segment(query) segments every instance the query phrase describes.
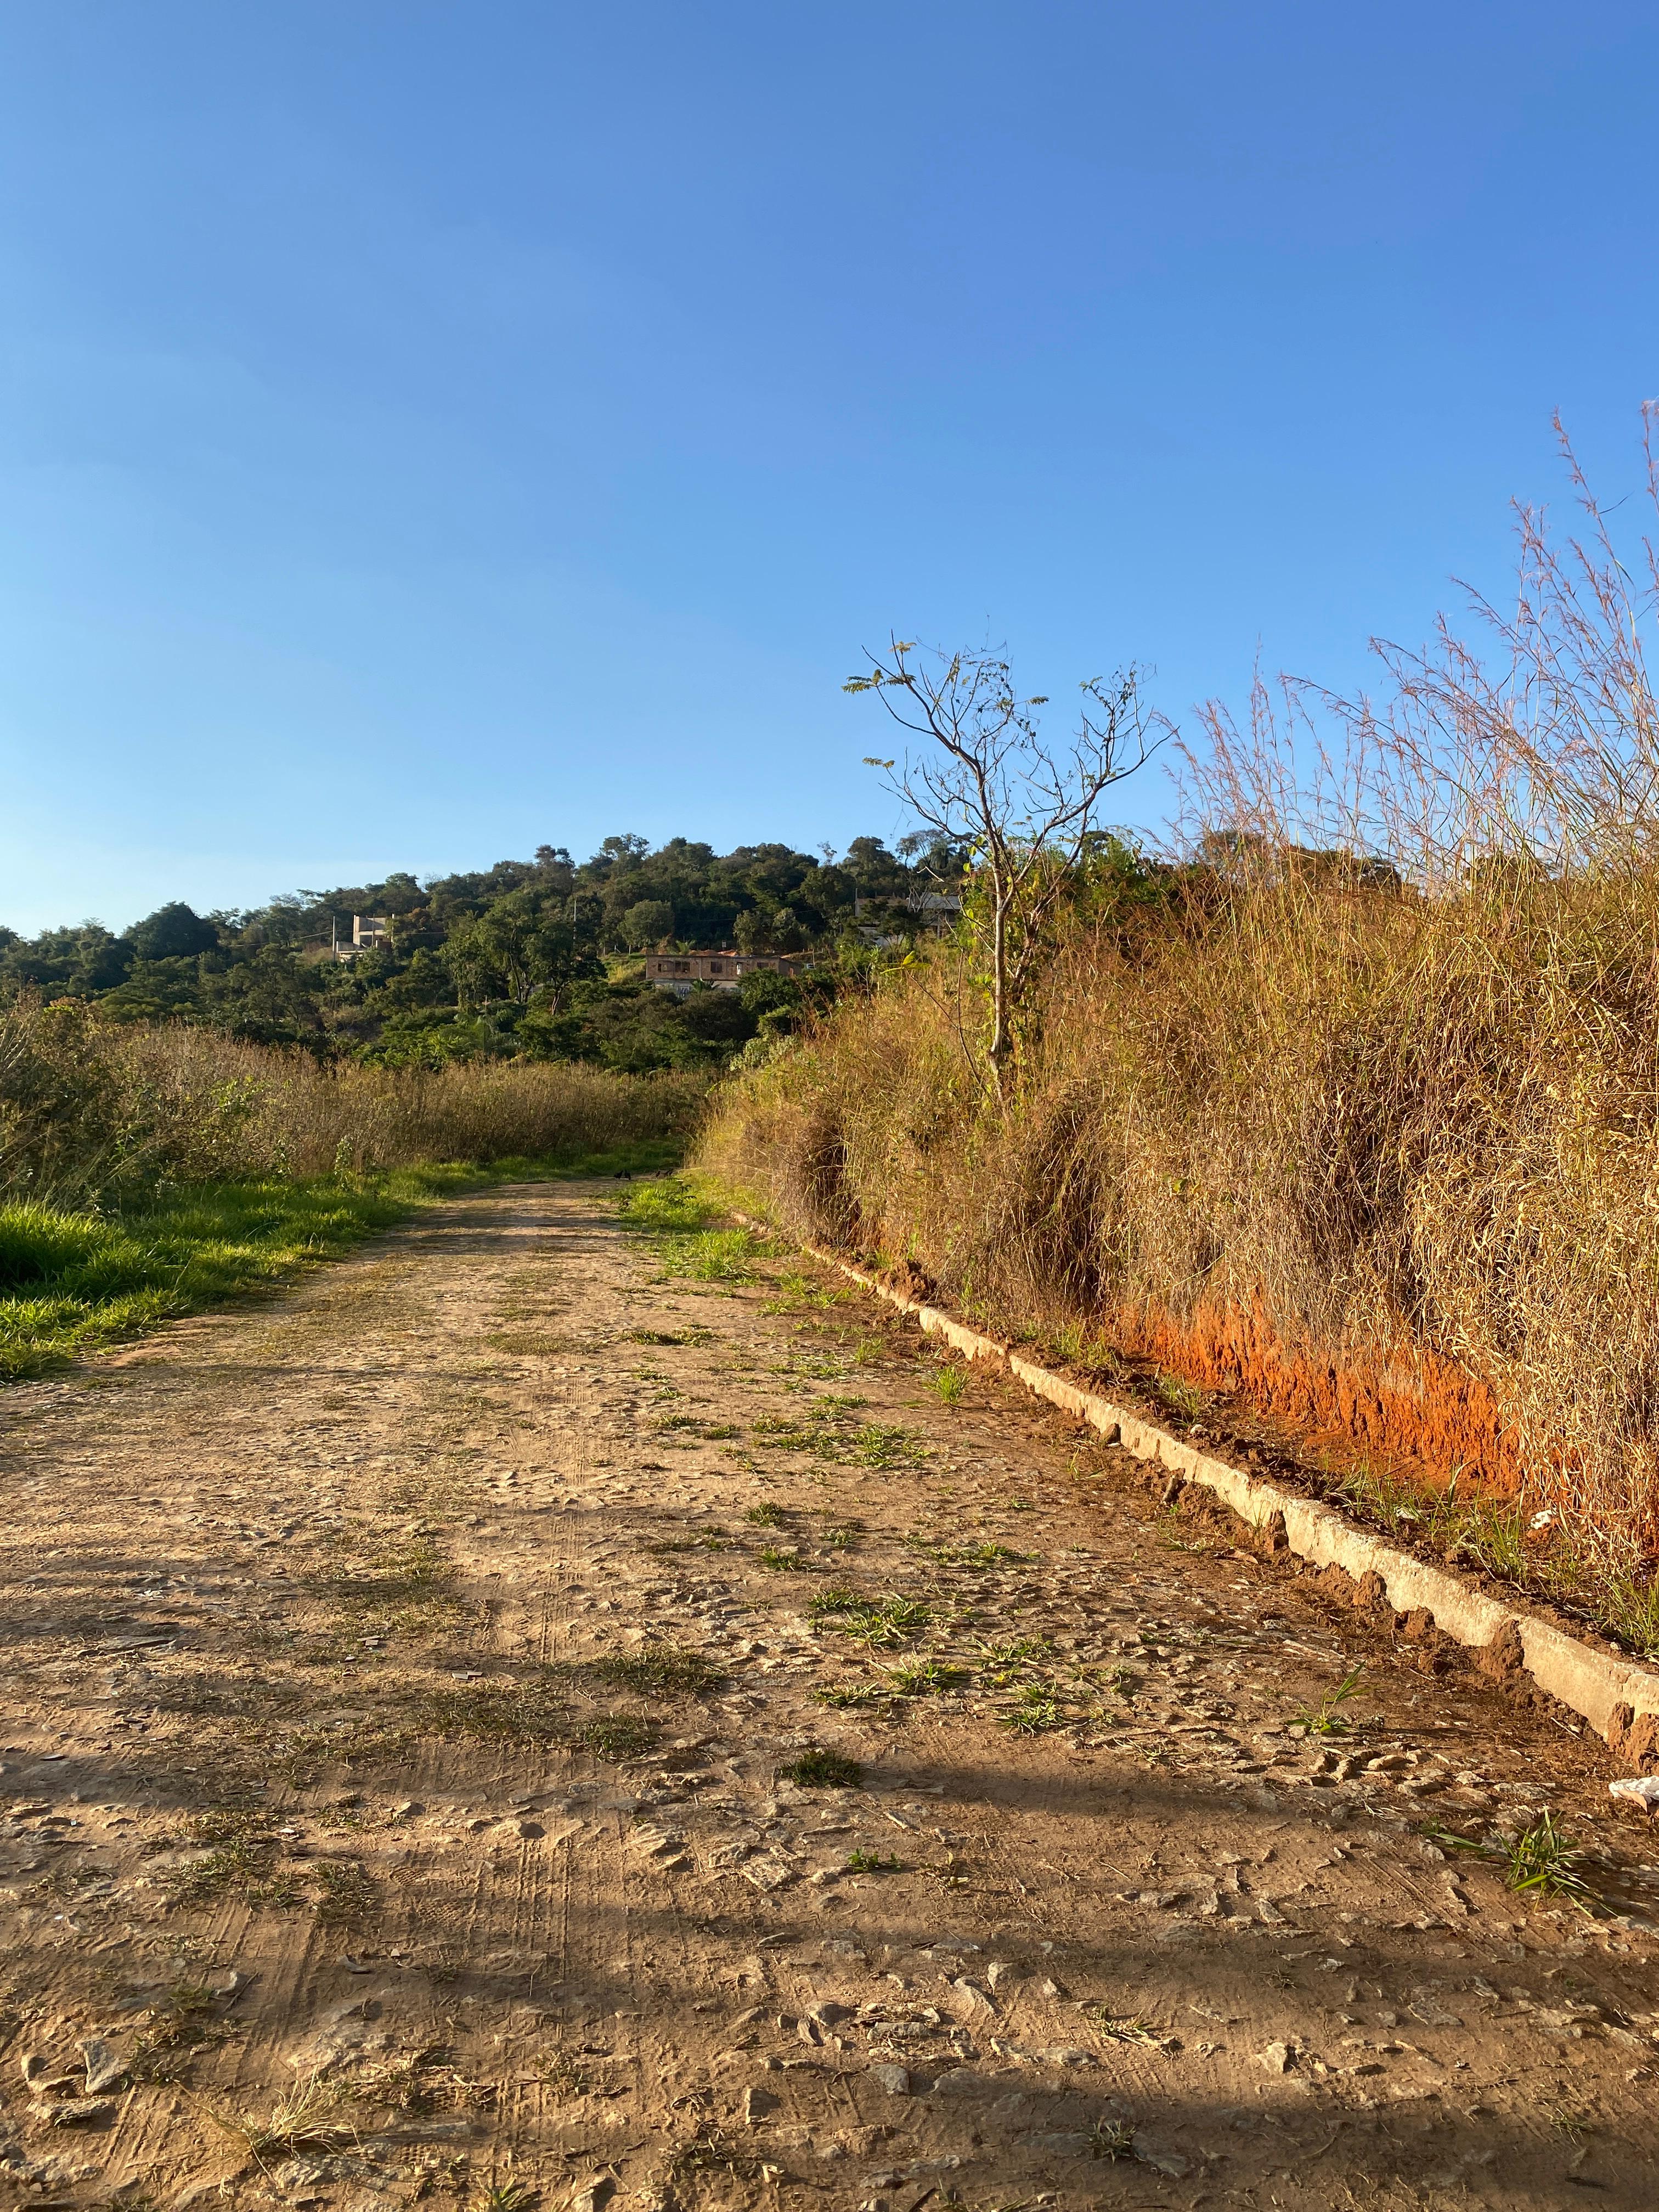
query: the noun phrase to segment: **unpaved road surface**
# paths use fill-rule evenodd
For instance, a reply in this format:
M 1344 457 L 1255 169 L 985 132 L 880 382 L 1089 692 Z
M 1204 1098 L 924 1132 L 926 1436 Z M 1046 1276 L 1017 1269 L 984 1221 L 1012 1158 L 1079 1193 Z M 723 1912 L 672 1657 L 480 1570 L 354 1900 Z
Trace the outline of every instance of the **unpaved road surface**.
M 1608 1807 L 1603 1747 L 1345 1613 L 1292 1567 L 1233 1550 L 1235 1535 L 1164 1511 L 1134 1466 L 994 1378 L 940 1384 L 936 1351 L 862 1294 L 775 1258 L 738 1284 L 664 1278 L 662 1253 L 617 1225 L 611 1189 L 533 1185 L 459 1200 L 266 1305 L 191 1326 L 3 1402 L 7 1715 L 0 1787 L 0 2200 L 35 2203 L 722 2207 L 1651 2205 L 1658 2019 L 1641 1824 Z M 1588 1848 L 1601 1914 L 1516 1899 L 1497 1863 L 1426 1841 L 1431 1820 L 1480 1839 L 1548 1809 Z M 1296 1726 L 1358 1665 L 1364 1675 L 1322 1739 Z

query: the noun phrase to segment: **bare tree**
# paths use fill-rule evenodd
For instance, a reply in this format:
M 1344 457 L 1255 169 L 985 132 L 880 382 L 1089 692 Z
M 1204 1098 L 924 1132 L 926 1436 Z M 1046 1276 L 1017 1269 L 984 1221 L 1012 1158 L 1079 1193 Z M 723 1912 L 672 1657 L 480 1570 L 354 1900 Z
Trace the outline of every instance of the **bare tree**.
M 1036 716 L 1048 699 L 1017 696 L 1008 661 L 994 653 L 944 654 L 892 638 L 887 658 L 872 653 L 868 672 L 854 677 L 842 687 L 850 693 L 874 692 L 898 726 L 928 741 L 930 749 L 899 762 L 871 758 L 867 763 L 885 769 L 890 789 L 942 841 L 968 847 L 982 905 L 990 1017 L 988 1051 L 994 1084 L 1000 1094 L 1018 1012 L 1031 982 L 1046 922 L 1069 892 L 1073 873 L 1100 830 L 1099 809 L 1105 793 L 1140 768 L 1166 734 L 1165 725 L 1144 708 L 1135 669 L 1079 685 L 1085 702 L 1076 732 L 1064 750 L 1044 743 Z

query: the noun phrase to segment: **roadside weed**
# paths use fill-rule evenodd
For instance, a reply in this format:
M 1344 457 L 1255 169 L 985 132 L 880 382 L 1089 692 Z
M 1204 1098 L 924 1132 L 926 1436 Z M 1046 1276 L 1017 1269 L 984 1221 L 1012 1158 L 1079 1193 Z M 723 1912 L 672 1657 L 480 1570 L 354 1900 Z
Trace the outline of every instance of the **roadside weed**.
M 478 2212 L 529 2212 L 539 2202 L 539 2192 L 524 2183 L 510 2180 L 487 2187 L 478 2203 Z
M 1431 1821 L 1421 1832 L 1442 1850 L 1455 1850 L 1502 1865 L 1509 1888 L 1525 1897 L 1558 1899 L 1592 1916 L 1602 1910 L 1601 1902 L 1579 1869 L 1585 1856 L 1547 1811 L 1518 1832 L 1483 1842 L 1467 1838 Z
M 1203 1412 L 1208 1401 L 1208 1393 L 1167 1372 L 1159 1372 L 1155 1378 L 1154 1389 L 1158 1396 L 1169 1409 L 1188 1418 L 1195 1418 Z
M 1032 1555 L 1016 1551 L 997 1541 L 982 1541 L 979 1543 L 933 1547 L 923 1546 L 940 1565 L 985 1570 L 1001 1565 L 1030 1563 Z
M 894 1693 L 886 1683 L 854 1683 L 822 1687 L 815 1692 L 816 1701 L 830 1708 L 840 1710 L 858 1710 L 890 1703 Z
M 240 2136 L 253 2157 L 259 2160 L 268 2154 L 295 2154 L 304 2150 L 325 2151 L 343 2149 L 357 2142 L 357 2130 L 340 2117 L 343 2094 L 337 2086 L 313 2076 L 274 2106 L 270 2117 L 263 2122 L 219 2123 L 227 2131 Z
M 932 1379 L 932 1386 L 934 1392 L 944 1405 L 951 1406 L 958 1404 L 965 1395 L 967 1385 L 966 1370 L 960 1366 L 951 1365 L 940 1368 Z
M 888 1671 L 887 1679 L 894 1694 L 902 1698 L 949 1693 L 964 1686 L 969 1679 L 967 1670 L 933 1660 L 908 1662 Z
M 980 1668 L 988 1686 L 997 1688 L 1009 1687 L 1022 1680 L 1030 1668 L 1046 1656 L 1050 1648 L 1045 1638 L 1029 1638 L 981 1644 Z
M 1553 1814 L 1547 1811 L 1506 1841 L 1504 1850 L 1507 1884 L 1516 1893 L 1563 1899 L 1587 1913 L 1594 1913 L 1598 1900 L 1578 1869 L 1584 1856 L 1557 1825 Z
M 852 1293 L 837 1286 L 820 1283 L 798 1272 L 786 1272 L 775 1279 L 775 1296 L 765 1303 L 762 1310 L 769 1315 L 782 1314 L 803 1306 L 823 1309 L 847 1302 Z
M 1053 1731 L 1067 1726 L 1071 1717 L 1063 1711 L 1049 1690 L 1038 1682 L 1025 1686 L 1017 1703 L 999 1716 L 999 1725 L 1012 1732 L 1033 1735 Z
M 851 1638 L 873 1649 L 889 1649 L 915 1641 L 932 1623 L 932 1611 L 924 1602 L 893 1595 L 877 1601 L 845 1594 L 833 1606 L 813 1606 L 814 1617 L 829 1620 Z
M 360 1862 L 325 1862 L 315 1869 L 314 1875 L 319 1893 L 313 1904 L 319 1924 L 356 1930 L 375 1916 L 380 1902 L 378 1889 L 372 1877 Z
M 548 2059 L 542 2069 L 540 2078 L 545 2086 L 565 2096 L 586 2095 L 591 2086 L 590 2077 L 576 2058 L 566 2052 L 557 2051 Z
M 799 1551 L 784 1549 L 769 1545 L 763 1547 L 757 1555 L 759 1564 L 771 1571 L 793 1572 L 810 1571 L 809 1564 Z
M 425 1707 L 432 1732 L 442 1736 L 481 1742 L 497 1741 L 546 1742 L 561 1740 L 567 1730 L 567 1710 L 557 1680 L 550 1673 L 507 1684 L 471 1684 L 432 1693 Z
M 1354 1723 L 1340 1710 L 1357 1693 L 1364 1676 L 1364 1667 L 1356 1667 L 1332 1690 L 1326 1694 L 1316 1709 L 1297 1712 L 1294 1720 L 1311 1734 L 1327 1737 L 1350 1732 Z
M 690 1233 L 706 1226 L 712 1216 L 708 1204 L 685 1176 L 671 1176 L 636 1183 L 621 1200 L 617 1209 L 620 1218 L 630 1228 L 653 1234 Z
M 1545 2107 L 1545 2116 L 1552 2128 L 1575 2146 L 1583 2144 L 1593 2130 L 1588 2115 L 1576 2108 L 1563 2106 Z
M 1135 2157 L 1135 2131 L 1133 2126 L 1121 2120 L 1103 2118 L 1097 2121 L 1090 2136 L 1089 2146 L 1092 2155 L 1115 2162 Z

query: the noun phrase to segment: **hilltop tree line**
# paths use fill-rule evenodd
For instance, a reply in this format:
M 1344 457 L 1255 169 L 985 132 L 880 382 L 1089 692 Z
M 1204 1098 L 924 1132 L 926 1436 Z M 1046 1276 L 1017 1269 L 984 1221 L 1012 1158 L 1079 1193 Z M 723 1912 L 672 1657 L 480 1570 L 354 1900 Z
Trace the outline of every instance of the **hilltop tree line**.
M 0 927 L 0 995 L 95 1001 L 100 1018 L 126 1022 L 205 1022 L 240 1038 L 403 1066 L 494 1055 L 580 1059 L 632 1073 L 721 1060 L 765 1030 L 787 1029 L 813 995 L 828 995 L 849 968 L 871 959 L 870 939 L 912 935 L 921 924 L 912 898 L 960 878 L 962 853 L 903 840 L 896 854 L 876 837 L 857 837 L 838 859 L 763 843 L 718 855 L 709 845 L 675 837 L 654 850 L 640 836 L 614 836 L 580 864 L 562 847 L 538 846 L 533 859 L 426 881 L 400 872 L 376 883 L 281 895 L 258 908 L 203 914 L 172 901 L 118 935 L 94 921 L 25 938 Z M 811 954 L 805 975 L 753 975 L 736 994 L 699 988 L 683 1001 L 644 982 L 637 954 L 673 946 Z M 336 962 L 331 942 L 351 943 L 353 915 L 386 918 L 389 943 Z

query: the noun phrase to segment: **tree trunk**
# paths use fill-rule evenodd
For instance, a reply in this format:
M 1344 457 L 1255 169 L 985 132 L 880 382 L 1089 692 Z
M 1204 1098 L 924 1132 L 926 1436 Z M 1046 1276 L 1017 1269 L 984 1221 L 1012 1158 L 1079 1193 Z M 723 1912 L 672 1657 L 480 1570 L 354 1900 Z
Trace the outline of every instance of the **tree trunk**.
M 993 996 L 992 1028 L 988 1053 L 994 1085 L 1000 1099 L 1003 1094 L 1003 1067 L 1011 1049 L 1007 1004 L 1006 944 L 1007 899 L 1000 885 L 994 890 L 992 993 Z

